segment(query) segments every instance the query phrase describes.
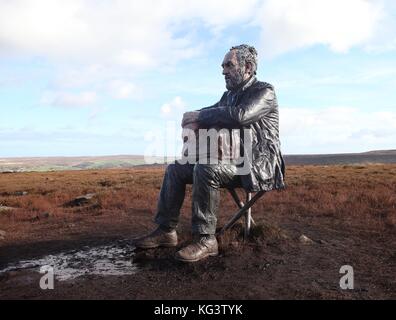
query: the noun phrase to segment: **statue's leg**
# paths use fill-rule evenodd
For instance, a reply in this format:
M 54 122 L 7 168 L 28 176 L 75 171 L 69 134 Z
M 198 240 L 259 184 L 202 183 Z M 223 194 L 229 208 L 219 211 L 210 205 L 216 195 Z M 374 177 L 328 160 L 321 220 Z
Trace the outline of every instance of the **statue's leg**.
M 181 208 L 184 200 L 186 184 L 192 184 L 193 180 L 193 172 L 194 164 L 181 164 L 176 161 L 168 166 L 164 176 L 157 207 L 157 213 L 155 219 L 155 223 L 159 225 L 164 230 L 168 230 L 175 229 L 178 223 Z
M 235 165 L 227 164 L 197 164 L 194 166 L 192 200 L 192 230 L 194 234 L 200 234 L 213 235 L 216 233 L 217 213 L 219 202 L 219 188 L 227 186 L 234 183 L 239 178 L 236 174 L 236 169 Z

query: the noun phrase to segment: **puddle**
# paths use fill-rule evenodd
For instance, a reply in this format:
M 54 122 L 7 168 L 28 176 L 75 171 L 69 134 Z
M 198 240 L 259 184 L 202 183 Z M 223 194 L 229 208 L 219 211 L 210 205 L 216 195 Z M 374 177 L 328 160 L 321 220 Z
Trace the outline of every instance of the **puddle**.
M 86 246 L 79 250 L 71 250 L 52 255 L 48 255 L 39 259 L 23 260 L 13 265 L 9 265 L 4 269 L 0 270 L 0 274 L 13 271 L 31 270 L 39 272 L 41 266 L 50 266 L 54 268 L 54 272 L 55 278 L 59 281 L 71 280 L 85 275 L 120 276 L 133 274 L 137 272 L 137 268 L 132 259 L 134 255 L 134 251 L 135 247 L 126 241 L 120 241 L 110 245 L 105 245 L 94 247 L 90 247 Z

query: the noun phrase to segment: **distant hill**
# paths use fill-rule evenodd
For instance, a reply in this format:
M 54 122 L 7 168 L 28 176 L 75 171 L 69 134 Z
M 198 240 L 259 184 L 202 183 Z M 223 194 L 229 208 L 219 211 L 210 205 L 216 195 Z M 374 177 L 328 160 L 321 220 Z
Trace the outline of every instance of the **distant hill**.
M 370 151 L 362 153 L 362 154 L 379 155 L 396 155 L 396 149 L 392 150 L 380 150 Z
M 162 165 L 164 164 L 164 157 L 158 157 L 154 159 L 155 164 L 150 165 L 146 164 L 144 157 L 140 155 L 118 155 L 116 156 L 78 157 L 48 157 L 0 158 L 0 172 L 48 171 L 74 170 L 95 169 L 121 168 L 142 167 L 148 167 Z M 360 153 L 324 154 L 284 155 L 286 165 L 323 165 L 346 164 L 379 163 L 396 163 L 396 150 L 376 150 Z
M 53 171 L 72 170 L 95 169 L 120 168 L 127 168 L 146 164 L 144 156 L 138 155 L 118 155 L 114 156 L 71 157 L 52 157 L 8 158 L 0 158 L 0 172 L 14 172 L 37 171 Z M 163 157 L 156 157 L 154 160 L 155 163 L 163 163 L 164 161 Z
M 317 154 L 295 155 L 286 155 L 284 156 L 286 164 L 293 165 L 323 165 L 346 164 L 351 164 L 374 163 L 396 163 L 396 150 L 376 150 L 360 153 L 354 153 L 332 154 Z

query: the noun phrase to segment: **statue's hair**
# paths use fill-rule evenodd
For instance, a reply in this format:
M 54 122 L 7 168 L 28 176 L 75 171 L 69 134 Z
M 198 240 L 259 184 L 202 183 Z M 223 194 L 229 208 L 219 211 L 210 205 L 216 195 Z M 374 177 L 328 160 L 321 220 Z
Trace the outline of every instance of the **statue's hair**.
M 230 49 L 230 51 L 235 50 L 237 56 L 238 62 L 241 66 L 245 66 L 246 62 L 251 63 L 252 67 L 253 74 L 256 74 L 257 66 L 257 51 L 253 46 L 245 45 L 247 44 L 243 44 L 241 45 L 235 46 Z

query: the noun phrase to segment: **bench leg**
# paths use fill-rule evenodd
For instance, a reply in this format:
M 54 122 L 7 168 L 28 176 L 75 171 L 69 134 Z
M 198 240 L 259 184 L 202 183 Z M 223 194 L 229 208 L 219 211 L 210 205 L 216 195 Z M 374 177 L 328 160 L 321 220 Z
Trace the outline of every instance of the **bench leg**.
M 226 231 L 228 229 L 241 217 L 245 214 L 246 214 L 246 211 L 250 209 L 254 204 L 265 192 L 266 191 L 259 191 L 243 206 L 239 209 L 239 210 L 225 226 L 219 231 L 218 235 L 220 235 Z M 249 221 L 251 221 L 250 218 Z
M 240 209 L 245 205 L 239 198 L 238 194 L 236 193 L 235 189 L 229 188 L 228 189 L 228 190 L 232 196 L 235 202 Z M 253 218 L 250 213 L 250 220 L 251 224 L 256 225 L 256 224 Z M 247 193 L 247 195 L 250 194 L 250 196 L 247 197 L 247 201 L 246 202 L 250 200 L 251 199 L 251 193 Z M 251 211 L 249 208 L 249 212 L 251 213 Z
M 244 236 L 246 240 L 248 238 L 250 234 L 251 224 L 252 217 L 251 216 L 251 207 L 248 209 L 247 210 L 245 216 L 245 227 Z M 251 199 L 251 193 L 249 192 L 247 193 L 246 194 L 246 203 L 248 203 Z

